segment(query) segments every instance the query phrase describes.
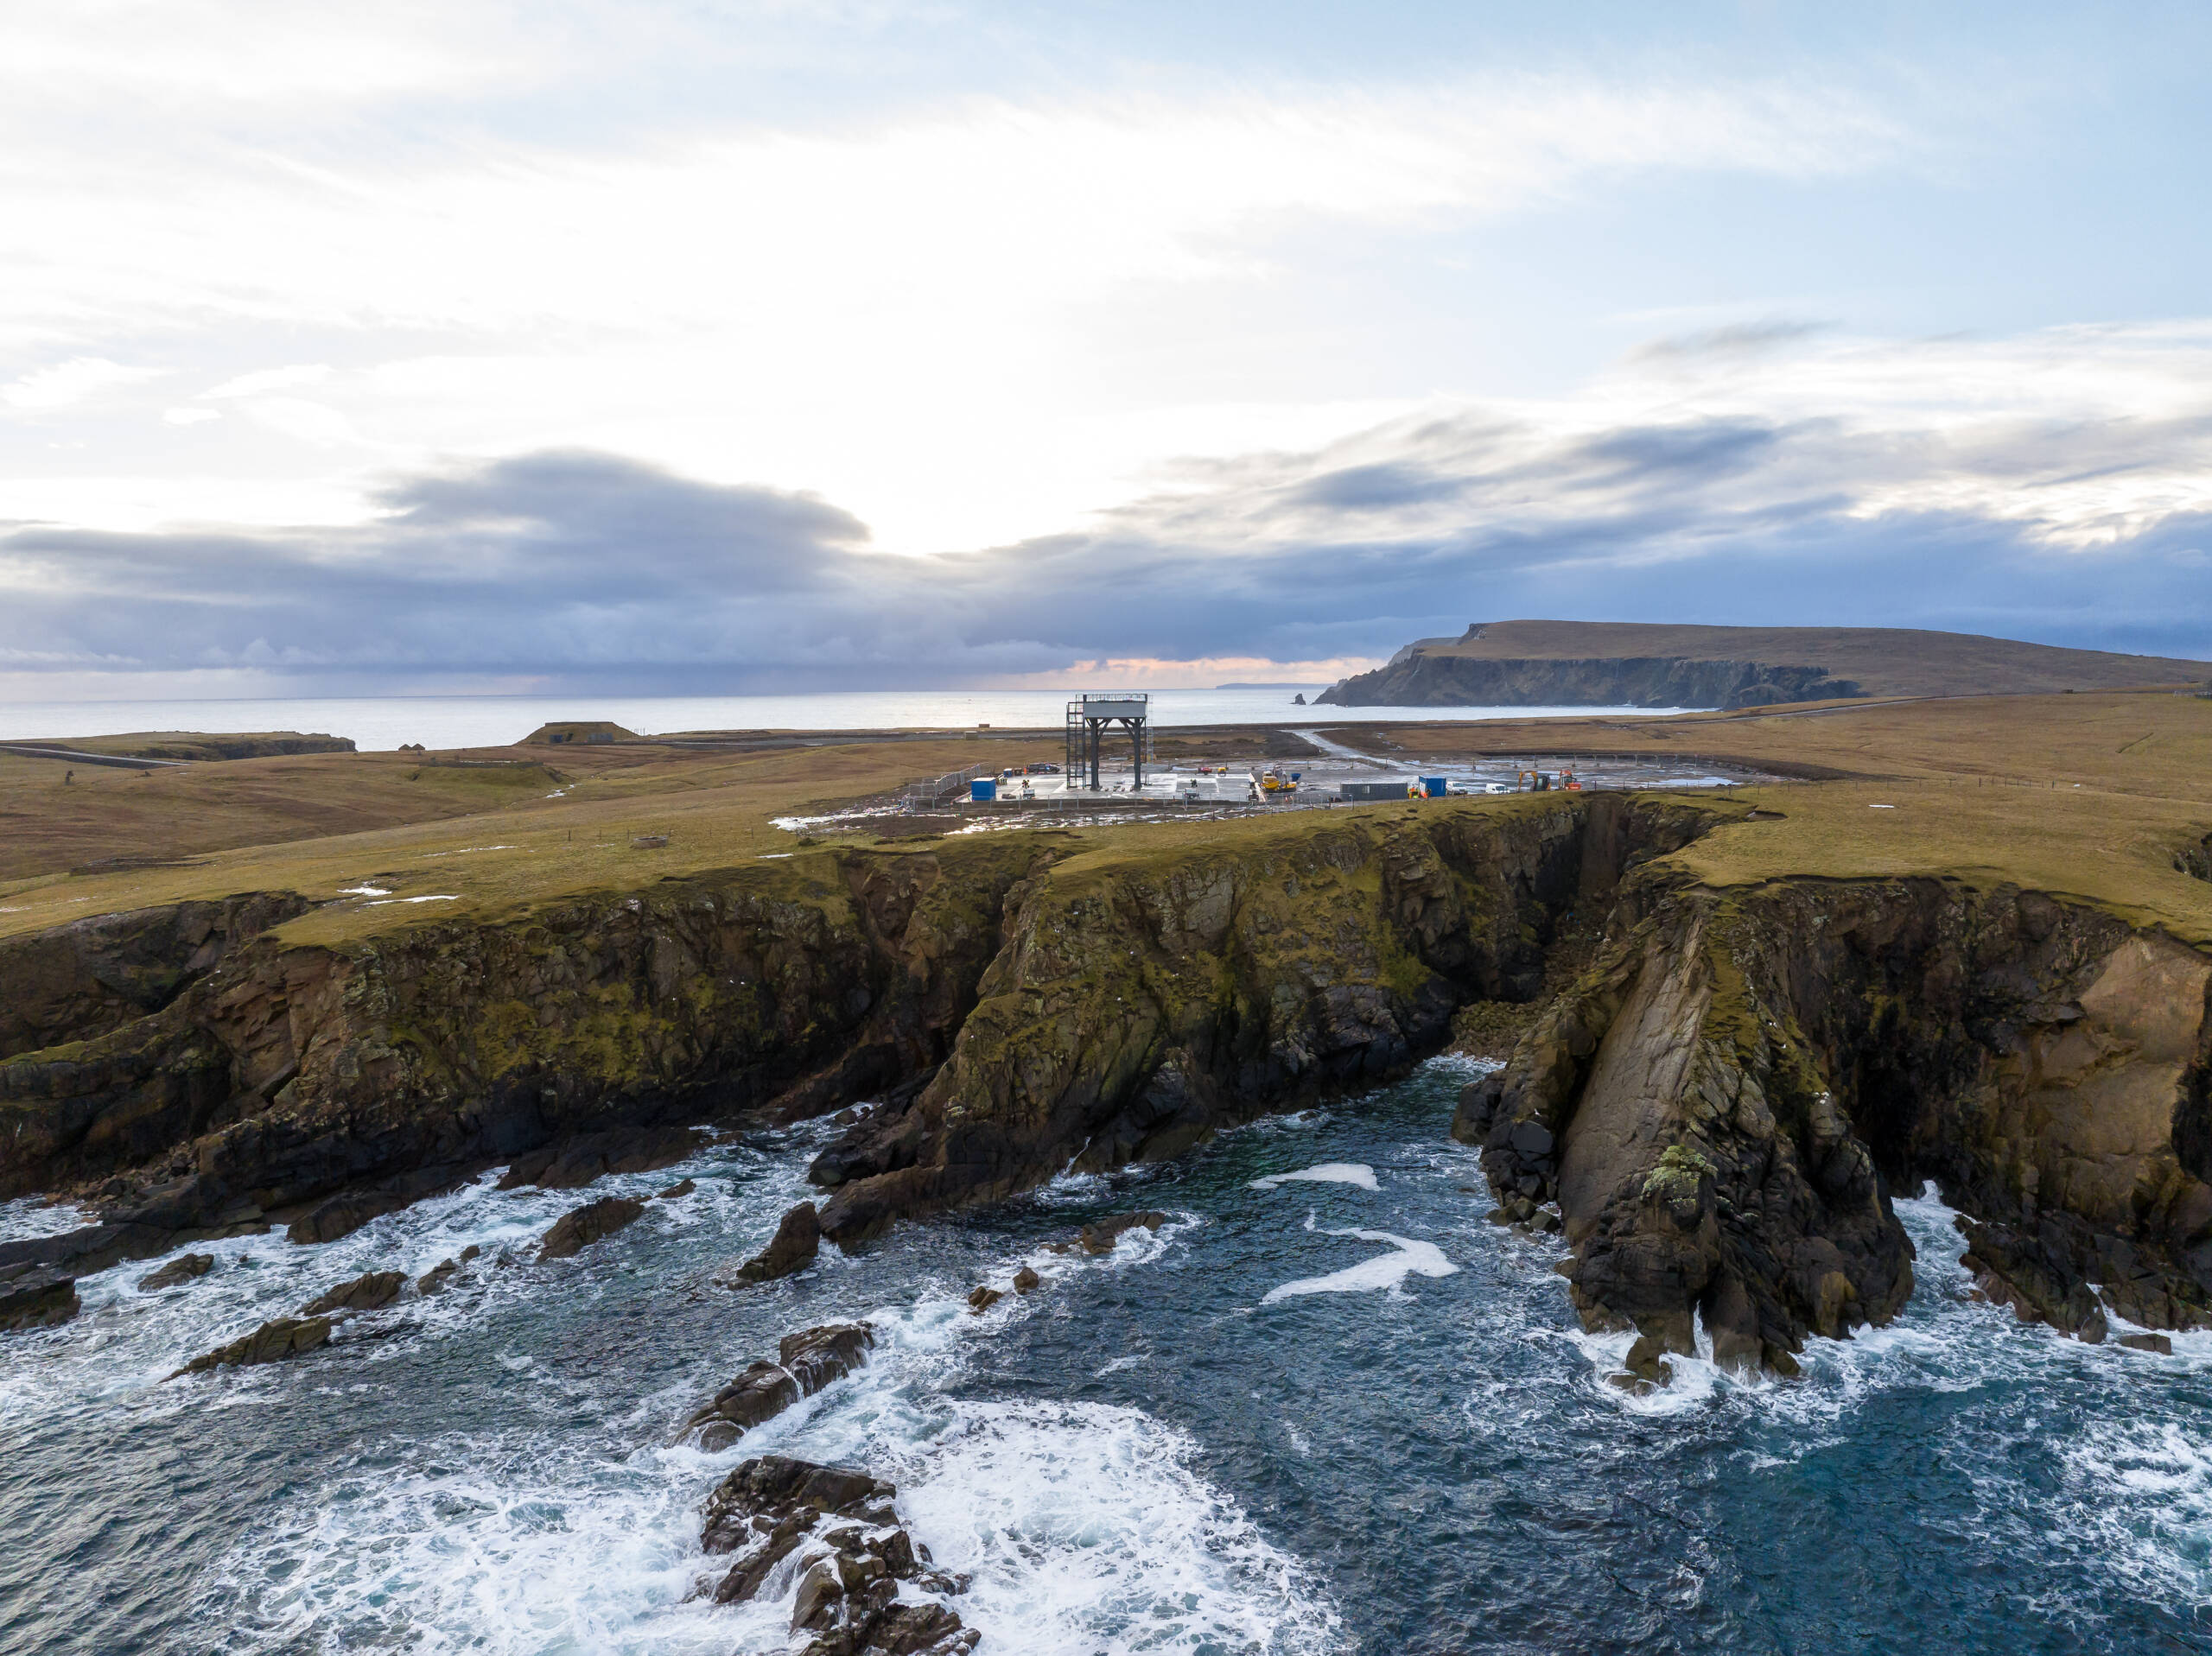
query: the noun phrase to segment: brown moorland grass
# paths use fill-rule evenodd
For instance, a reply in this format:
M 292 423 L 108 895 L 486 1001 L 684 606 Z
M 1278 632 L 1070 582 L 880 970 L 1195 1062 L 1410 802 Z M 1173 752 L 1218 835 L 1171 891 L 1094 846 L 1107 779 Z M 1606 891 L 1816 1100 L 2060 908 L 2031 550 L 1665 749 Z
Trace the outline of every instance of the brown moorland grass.
M 126 771 L 60 790 L 58 765 L 11 781 L 0 758 L 1 823 L 10 838 L 27 831 L 80 867 L 91 828 L 113 844 L 127 819 L 133 843 L 180 854 L 197 833 L 201 844 L 183 864 L 80 875 L 48 871 L 0 885 L 0 935 L 152 904 L 251 890 L 290 889 L 329 904 L 286 927 L 285 936 L 331 942 L 463 912 L 489 917 L 580 891 L 642 888 L 658 879 L 788 854 L 798 840 L 772 819 L 815 814 L 969 762 L 1008 763 L 1013 747 L 949 738 L 741 753 L 613 748 L 557 755 L 566 786 L 519 788 L 494 767 L 440 767 L 381 753 L 241 762 L 141 779 Z M 2119 694 L 1861 705 L 1837 717 L 1774 715 L 1394 726 L 1378 733 L 1420 754 L 1554 752 L 1580 744 L 1618 752 L 1718 752 L 1829 765 L 1869 779 L 1761 786 L 1688 796 L 1732 819 L 1672 860 L 1700 880 L 1725 887 L 1789 877 L 1941 876 L 1986 889 L 2012 884 L 2073 895 L 2195 942 L 2212 941 L 2212 884 L 2175 867 L 2175 853 L 2212 833 L 2212 701 Z M 1539 801 L 1509 797 L 1275 812 L 1253 817 L 1090 826 L 1065 832 L 1102 866 L 1203 843 L 1242 845 L 1313 833 L 1344 814 L 1540 809 Z M 273 841 L 213 841 L 280 828 Z M 1375 727 L 1336 726 L 1332 734 L 1355 743 Z M 667 836 L 656 848 L 632 845 L 643 834 Z
M 39 850 L 47 866 L 0 884 L 0 936 L 116 910 L 251 890 L 293 890 L 321 900 L 362 884 L 385 888 L 391 901 L 360 896 L 298 923 L 327 940 L 398 924 L 432 912 L 499 909 L 570 891 L 631 885 L 791 850 L 794 836 L 772 825 L 775 816 L 818 812 L 976 760 L 977 745 L 957 739 L 786 750 L 741 755 L 640 748 L 561 752 L 554 770 L 569 779 L 555 788 L 537 759 L 505 748 L 475 754 L 506 764 L 442 765 L 391 754 L 316 756 L 156 772 L 148 780 L 122 771 L 61 787 L 60 763 L 19 761 L 41 771 L 10 787 L 0 756 L 0 833 Z M 121 847 L 173 863 L 82 874 L 101 848 Z M 640 850 L 632 837 L 665 834 L 668 845 Z M 414 896 L 451 898 L 453 902 L 408 904 Z

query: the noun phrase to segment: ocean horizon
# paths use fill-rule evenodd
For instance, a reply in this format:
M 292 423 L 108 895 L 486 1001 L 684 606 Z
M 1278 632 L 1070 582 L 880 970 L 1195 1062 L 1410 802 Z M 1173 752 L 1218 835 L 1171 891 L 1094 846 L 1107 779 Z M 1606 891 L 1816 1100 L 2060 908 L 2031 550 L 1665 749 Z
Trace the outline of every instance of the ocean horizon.
M 876 730 L 1060 727 L 1067 701 L 1086 690 L 893 690 L 804 695 L 702 696 L 524 695 L 109 700 L 0 703 L 0 740 L 79 739 L 151 731 L 250 732 L 292 731 L 350 738 L 361 751 L 391 751 L 409 742 L 435 749 L 512 745 L 549 720 L 609 720 L 645 735 L 709 730 Z M 1163 727 L 1224 724 L 1397 722 L 1411 719 L 1465 720 L 1669 714 L 1689 709 L 1609 707 L 1300 707 L 1291 701 L 1294 688 L 1149 690 L 1155 723 Z

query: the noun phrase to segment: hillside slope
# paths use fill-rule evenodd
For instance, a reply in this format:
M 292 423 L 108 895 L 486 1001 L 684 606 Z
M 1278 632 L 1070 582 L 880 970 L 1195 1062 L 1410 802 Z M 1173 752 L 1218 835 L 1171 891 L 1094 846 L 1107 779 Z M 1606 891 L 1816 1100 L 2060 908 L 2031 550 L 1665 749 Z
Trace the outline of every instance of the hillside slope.
M 2047 693 L 2184 682 L 2212 677 L 2212 663 L 2064 648 L 1965 634 L 1900 629 L 1789 627 L 1763 628 L 1513 619 L 1471 625 L 1459 638 L 1417 640 L 1377 670 L 1343 680 L 1317 698 L 1317 703 L 1348 706 L 1601 706 L 1733 707 L 1850 697 Z

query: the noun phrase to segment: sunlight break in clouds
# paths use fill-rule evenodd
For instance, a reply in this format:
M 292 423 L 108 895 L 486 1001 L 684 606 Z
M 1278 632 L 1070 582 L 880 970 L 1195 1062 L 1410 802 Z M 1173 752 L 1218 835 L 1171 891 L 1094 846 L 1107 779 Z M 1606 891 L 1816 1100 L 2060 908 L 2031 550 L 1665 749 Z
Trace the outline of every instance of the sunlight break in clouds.
M 1306 384 L 1257 399 L 1221 397 L 1219 353 L 1266 346 L 1223 339 L 1211 313 L 1238 294 L 1296 308 L 1303 281 L 1281 244 L 1313 228 L 1357 238 L 1421 238 L 1553 200 L 1587 179 L 1685 169 L 1792 175 L 1877 165 L 1899 148 L 1891 126 L 1847 100 L 1756 86 L 1703 89 L 1500 79 L 1439 90 L 1014 103 L 995 98 L 836 130 L 675 132 L 597 155 L 496 140 L 421 156 L 296 158 L 264 149 L 106 168 L 97 192 L 33 148 L 8 169 L 0 251 L 18 275 L 0 299 L 0 338 L 80 341 L 168 334 L 225 358 L 197 397 L 239 400 L 249 418 L 206 431 L 184 473 L 233 479 L 232 504 L 181 480 L 162 514 L 164 449 L 152 438 L 109 434 L 110 454 L 135 448 L 148 466 L 119 495 L 156 505 L 88 519 L 121 528 L 187 515 L 268 522 L 255 499 L 266 485 L 435 457 L 586 444 L 734 481 L 768 477 L 818 489 L 863 515 L 888 549 L 935 551 L 1052 531 L 1128 492 L 1133 474 L 1179 452 L 1233 454 L 1262 443 L 1308 444 L 1401 406 Z M 49 475 L 0 479 L 0 514 L 86 520 L 86 501 Z M 276 398 L 271 392 L 302 339 L 321 341 L 328 371 Z M 165 384 L 161 407 L 194 406 Z

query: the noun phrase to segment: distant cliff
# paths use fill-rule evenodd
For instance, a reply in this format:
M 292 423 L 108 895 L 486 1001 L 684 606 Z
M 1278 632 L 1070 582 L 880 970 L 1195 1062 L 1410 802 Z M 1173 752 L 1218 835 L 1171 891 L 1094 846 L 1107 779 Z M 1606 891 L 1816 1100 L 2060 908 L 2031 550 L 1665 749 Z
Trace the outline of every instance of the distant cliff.
M 2063 648 L 1963 634 L 1873 628 L 1752 628 L 1524 620 L 1473 625 L 1461 637 L 1421 639 L 1404 648 L 1382 668 L 1341 681 L 1316 698 L 1316 706 L 1579 706 L 1735 707 L 1859 696 L 2044 693 L 2188 682 L 2206 677 L 2206 663 Z
M 1418 654 L 1340 682 L 1316 697 L 1316 705 L 1440 707 L 1448 706 L 1588 706 L 1722 708 L 1857 696 L 1866 694 L 1855 682 L 1830 678 L 1821 666 L 1671 657 L 1543 659 L 1487 659 Z

